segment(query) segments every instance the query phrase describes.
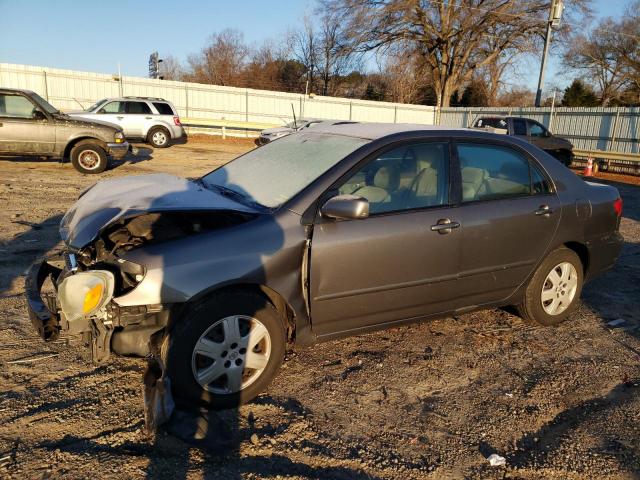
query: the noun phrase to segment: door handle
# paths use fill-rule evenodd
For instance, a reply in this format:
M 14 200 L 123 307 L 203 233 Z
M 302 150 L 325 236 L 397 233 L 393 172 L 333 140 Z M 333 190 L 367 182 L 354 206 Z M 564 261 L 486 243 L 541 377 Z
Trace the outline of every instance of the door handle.
M 4 126 L 3 125 L 3 123 L 0 123 L 0 127 Z
M 122 116 L 117 116 L 117 119 L 121 120 L 125 118 Z
M 548 216 L 553 213 L 553 210 L 547 205 L 542 205 L 533 213 L 538 216 Z
M 448 219 L 440 219 L 436 224 L 431 226 L 431 231 L 435 231 L 441 234 L 446 234 L 451 233 L 452 229 L 460 227 L 460 222 L 450 221 L 452 220 Z
M 148 116 L 146 117 L 145 118 L 145 119 L 150 120 L 153 118 L 149 116 Z

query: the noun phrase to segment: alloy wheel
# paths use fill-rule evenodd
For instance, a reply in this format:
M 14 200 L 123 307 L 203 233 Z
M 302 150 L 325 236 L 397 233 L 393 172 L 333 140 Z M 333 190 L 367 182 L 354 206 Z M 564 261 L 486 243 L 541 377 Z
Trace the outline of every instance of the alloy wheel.
M 569 262 L 562 262 L 554 267 L 547 276 L 544 282 L 541 294 L 541 300 L 544 311 L 550 315 L 557 315 L 565 311 L 571 304 L 576 294 L 578 283 L 578 276 L 575 268 L 573 264 Z
M 231 394 L 236 393 L 254 383 L 267 367 L 271 352 L 271 339 L 267 328 L 257 319 L 249 316 L 241 315 L 234 315 L 222 319 L 216 322 L 203 333 L 195 344 L 192 355 L 192 371 L 195 379 L 204 389 L 217 394 Z

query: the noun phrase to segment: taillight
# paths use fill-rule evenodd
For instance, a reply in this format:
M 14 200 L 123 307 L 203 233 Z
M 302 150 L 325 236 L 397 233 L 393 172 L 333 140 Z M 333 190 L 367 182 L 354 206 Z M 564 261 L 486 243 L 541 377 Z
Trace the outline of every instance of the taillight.
M 174 123 L 176 126 L 180 126 L 181 124 L 179 117 L 180 116 L 175 116 L 173 117 Z
M 621 198 L 617 198 L 614 202 L 613 206 L 617 216 L 620 217 L 621 217 L 623 208 L 623 201 Z

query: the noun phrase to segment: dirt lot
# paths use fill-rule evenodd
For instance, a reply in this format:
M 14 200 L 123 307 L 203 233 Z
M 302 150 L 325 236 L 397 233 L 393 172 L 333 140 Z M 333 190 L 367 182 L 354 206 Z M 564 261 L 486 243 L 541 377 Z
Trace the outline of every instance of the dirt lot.
M 504 310 L 485 311 L 330 343 L 292 353 L 268 393 L 238 411 L 227 412 L 210 425 L 225 439 L 218 448 L 195 449 L 164 433 L 150 439 L 144 435 L 141 378 L 145 364 L 143 360 L 119 359 L 99 368 L 89 363 L 87 350 L 76 340 L 45 345 L 32 330 L 23 301 L 24 271 L 33 259 L 56 247 L 59 217 L 74 201 L 81 190 L 96 181 L 96 177 L 79 175 L 69 166 L 46 161 L 0 161 L 0 453 L 0 478 L 315 478 L 319 479 L 386 478 L 640 478 L 640 191 L 640 186 L 615 181 L 626 203 L 622 228 L 627 244 L 615 269 L 586 287 L 580 312 L 558 329 L 532 328 Z M 250 147 L 249 142 L 210 141 L 157 150 L 145 149 L 142 154 L 106 172 L 105 178 L 162 171 L 185 176 L 200 175 Z M 495 452 L 507 458 L 507 467 L 491 467 L 485 457 Z M 607 323 L 622 318 L 618 327 Z

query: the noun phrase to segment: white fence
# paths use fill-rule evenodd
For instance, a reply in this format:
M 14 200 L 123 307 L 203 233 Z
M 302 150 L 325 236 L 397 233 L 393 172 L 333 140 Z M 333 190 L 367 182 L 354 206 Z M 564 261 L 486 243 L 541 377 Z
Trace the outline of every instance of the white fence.
M 319 96 L 311 97 L 298 94 L 150 79 L 137 77 L 110 75 L 40 67 L 0 63 L 0 87 L 31 89 L 62 110 L 75 110 L 88 107 L 98 100 L 107 97 L 134 96 L 160 97 L 172 102 L 178 110 L 180 115 L 186 117 L 281 125 L 293 118 L 293 111 L 298 118 L 303 117 L 377 122 L 418 123 L 430 125 L 434 123 L 434 107 Z
M 549 108 L 444 108 L 437 116 L 435 107 L 318 96 L 313 97 L 297 94 L 170 81 L 124 76 L 120 78 L 110 75 L 32 66 L 0 63 L 0 87 L 32 89 L 64 111 L 85 108 L 102 98 L 122 96 L 143 96 L 164 98 L 172 102 L 183 117 L 279 125 L 292 119 L 294 110 L 298 118 L 303 117 L 358 121 L 433 124 L 439 122 L 443 126 L 468 127 L 478 115 L 507 114 L 529 117 L 538 120 L 556 134 L 569 138 L 577 149 L 602 150 L 635 153 L 640 152 L 640 108 L 558 108 L 553 111 Z

